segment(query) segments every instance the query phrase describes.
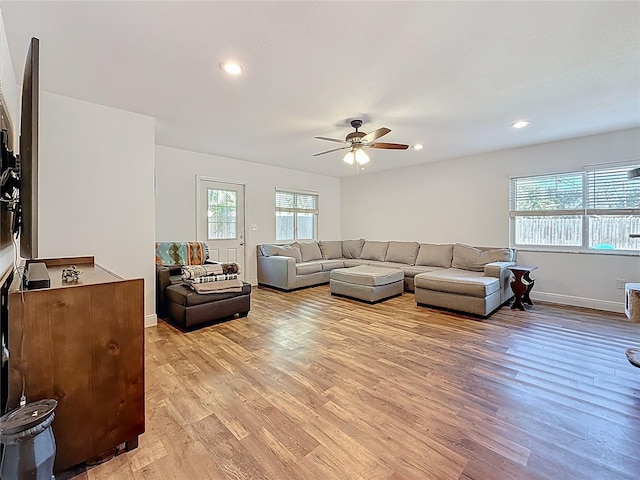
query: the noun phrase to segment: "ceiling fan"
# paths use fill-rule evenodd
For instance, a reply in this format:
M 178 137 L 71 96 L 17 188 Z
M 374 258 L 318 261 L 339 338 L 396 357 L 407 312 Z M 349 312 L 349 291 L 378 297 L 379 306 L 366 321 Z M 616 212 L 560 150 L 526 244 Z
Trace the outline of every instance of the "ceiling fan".
M 350 165 L 355 163 L 362 165 L 368 162 L 369 158 L 364 151 L 364 148 L 395 149 L 400 150 L 405 150 L 410 146 L 405 144 L 377 142 L 374 141 L 392 131 L 384 127 L 378 129 L 368 134 L 358 131 L 362 124 L 362 120 L 355 119 L 350 122 L 355 131 L 348 134 L 344 140 L 337 139 L 319 136 L 313 137 L 318 139 L 347 144 L 344 146 L 315 154 L 312 156 L 317 156 L 333 152 L 348 149 L 348 151 L 343 160 Z

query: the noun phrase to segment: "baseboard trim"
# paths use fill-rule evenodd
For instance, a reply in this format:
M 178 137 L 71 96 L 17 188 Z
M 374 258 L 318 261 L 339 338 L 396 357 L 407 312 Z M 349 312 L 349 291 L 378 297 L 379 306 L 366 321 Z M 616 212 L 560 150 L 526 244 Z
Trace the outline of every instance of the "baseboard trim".
M 144 318 L 144 327 L 156 326 L 157 324 L 157 316 L 156 314 L 152 314 L 150 315 L 146 315 Z
M 593 299 L 581 297 L 542 292 L 531 291 L 532 300 L 537 300 L 550 303 L 575 306 L 613 312 L 620 313 L 624 313 L 624 302 L 616 302 L 604 300 Z

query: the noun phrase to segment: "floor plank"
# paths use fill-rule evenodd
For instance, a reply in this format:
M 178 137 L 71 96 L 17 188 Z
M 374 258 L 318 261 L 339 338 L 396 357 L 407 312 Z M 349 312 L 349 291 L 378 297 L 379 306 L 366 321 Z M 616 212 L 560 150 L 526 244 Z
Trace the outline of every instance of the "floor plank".
M 526 312 L 503 308 L 488 320 L 416 306 L 412 293 L 373 305 L 330 295 L 327 285 L 287 293 L 254 287 L 250 315 L 184 334 L 163 321 L 146 331 L 147 424 L 137 449 L 122 453 L 104 464 L 63 474 L 64 480 L 141 479 L 405 480 L 414 479 L 631 479 L 640 476 L 640 370 L 627 363 L 624 349 L 640 344 L 640 325 L 627 321 L 622 315 L 539 303 Z

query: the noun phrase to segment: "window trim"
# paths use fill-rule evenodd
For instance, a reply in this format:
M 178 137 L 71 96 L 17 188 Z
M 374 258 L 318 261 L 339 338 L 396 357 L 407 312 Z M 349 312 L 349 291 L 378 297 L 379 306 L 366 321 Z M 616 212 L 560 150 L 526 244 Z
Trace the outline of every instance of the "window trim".
M 274 196 L 275 210 L 275 227 L 276 229 L 275 238 L 277 242 L 300 241 L 311 241 L 319 239 L 318 230 L 319 221 L 318 220 L 320 208 L 319 205 L 319 193 L 314 191 L 308 191 L 296 189 L 282 188 L 276 187 Z M 315 209 L 287 208 L 277 206 L 277 201 L 278 193 L 311 196 L 315 197 Z M 277 216 L 278 212 L 288 212 L 293 213 L 293 219 L 294 223 L 293 228 L 294 238 L 282 239 L 277 239 Z M 311 213 L 314 215 L 313 224 L 314 233 L 313 238 L 298 239 L 298 225 L 297 214 L 299 213 Z
M 589 248 L 589 217 L 600 215 L 623 216 L 640 215 L 640 207 L 624 209 L 599 209 L 589 208 L 589 184 L 587 180 L 588 173 L 599 170 L 620 169 L 631 169 L 640 166 L 640 160 L 621 162 L 585 166 L 581 171 L 561 171 L 552 173 L 528 175 L 509 176 L 509 242 L 511 247 L 523 251 L 547 253 L 563 253 L 628 256 L 640 256 L 640 243 L 636 250 L 611 249 L 613 250 Z M 523 210 L 512 210 L 514 195 L 515 180 L 519 179 L 560 176 L 569 174 L 582 174 L 582 191 L 583 199 L 582 208 L 575 209 L 527 211 Z M 522 216 L 568 216 L 566 215 L 580 216 L 582 220 L 581 246 L 534 245 L 516 243 L 516 235 L 515 218 Z

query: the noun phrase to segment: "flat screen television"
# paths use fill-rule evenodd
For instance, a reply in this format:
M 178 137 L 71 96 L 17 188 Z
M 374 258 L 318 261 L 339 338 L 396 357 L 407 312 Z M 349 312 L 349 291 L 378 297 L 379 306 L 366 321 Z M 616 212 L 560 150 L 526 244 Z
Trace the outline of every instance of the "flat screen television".
M 38 132 L 39 112 L 39 39 L 34 37 L 30 42 L 25 65 L 22 88 L 21 109 L 21 119 L 19 159 L 20 163 L 20 205 L 19 222 L 20 256 L 27 259 L 37 258 L 38 254 L 38 144 L 39 136 Z

